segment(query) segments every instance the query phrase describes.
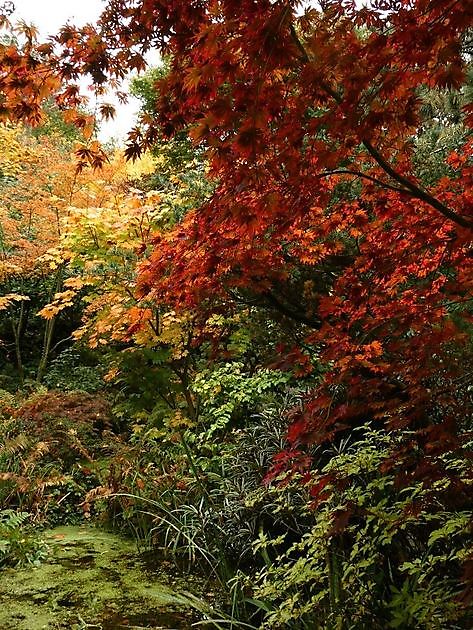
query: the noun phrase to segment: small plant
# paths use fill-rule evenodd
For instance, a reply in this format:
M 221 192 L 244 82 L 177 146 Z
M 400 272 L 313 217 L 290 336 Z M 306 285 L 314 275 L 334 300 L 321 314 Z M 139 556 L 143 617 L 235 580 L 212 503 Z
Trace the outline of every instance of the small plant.
M 28 512 L 17 512 L 10 509 L 0 511 L 0 568 L 6 566 L 33 565 L 37 565 L 47 556 L 47 548 L 43 540 L 29 533 L 27 529 L 26 524 L 30 516 Z
M 273 394 L 290 380 L 290 374 L 276 370 L 260 368 L 252 374 L 248 373 L 243 363 L 237 362 L 231 362 L 210 370 L 204 370 L 196 375 L 192 388 L 193 392 L 199 396 L 200 408 L 203 423 L 207 425 L 207 430 L 200 436 L 201 440 L 211 440 L 215 434 L 223 430 L 240 415 L 243 420 L 248 417 L 248 411 L 255 411 L 269 395 Z
M 52 360 L 49 369 L 42 380 L 49 388 L 67 392 L 77 391 L 89 393 L 93 393 L 103 389 L 104 384 L 99 372 L 99 368 L 81 364 L 81 359 L 80 354 L 71 348 L 67 348 L 60 353 L 57 357 Z

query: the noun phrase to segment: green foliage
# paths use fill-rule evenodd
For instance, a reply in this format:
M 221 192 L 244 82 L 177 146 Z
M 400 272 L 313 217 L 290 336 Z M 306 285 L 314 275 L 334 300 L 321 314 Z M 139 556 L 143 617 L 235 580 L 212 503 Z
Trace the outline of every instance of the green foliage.
M 77 391 L 93 393 L 98 391 L 104 387 L 103 381 L 99 372 L 99 368 L 83 364 L 80 354 L 72 348 L 67 348 L 56 357 L 51 360 L 49 368 L 43 379 L 44 384 L 51 389 L 55 389 L 66 392 Z
M 188 136 L 186 131 L 178 133 L 171 141 L 160 139 L 153 148 L 153 154 L 158 158 L 159 166 L 155 175 L 158 181 L 162 184 L 179 174 L 188 170 L 189 164 L 202 168 L 204 163 L 195 159 L 198 155 L 197 151 Z M 169 61 L 165 59 L 161 66 L 149 69 L 146 73 L 138 77 L 133 78 L 130 88 L 130 93 L 141 101 L 141 110 L 144 114 L 151 115 L 155 112 L 155 104 L 159 97 L 159 93 L 157 89 L 157 82 L 164 78 L 169 73 Z
M 130 87 L 130 93 L 141 101 L 141 108 L 144 113 L 151 114 L 155 112 L 155 106 L 158 94 L 155 86 L 156 82 L 164 78 L 169 71 L 169 60 L 165 59 L 161 65 L 157 67 L 149 69 L 145 74 L 132 79 Z
M 28 532 L 25 527 L 30 515 L 25 512 L 16 512 L 13 510 L 8 509 L 0 511 L 0 568 L 6 566 L 15 566 L 28 564 L 37 565 L 47 556 L 47 548 L 44 542 L 39 538 Z
M 153 174 L 143 179 L 143 183 L 148 190 L 153 189 L 172 193 L 179 187 L 181 197 L 185 198 L 185 203 L 181 205 L 180 219 L 187 210 L 200 204 L 203 200 L 211 195 L 214 187 L 206 176 L 206 164 L 202 150 L 195 147 L 188 135 L 187 129 L 178 133 L 170 140 L 159 138 L 152 149 L 152 153 L 156 159 L 156 169 Z M 144 75 L 134 78 L 131 83 L 130 93 L 141 100 L 141 111 L 146 115 L 152 114 L 155 110 L 155 104 L 159 95 L 155 84 L 169 72 L 169 64 L 166 59 L 162 66 L 148 70 Z
M 445 90 L 422 88 L 419 95 L 422 103 L 420 111 L 422 118 L 422 124 L 415 140 L 414 153 L 414 164 L 416 168 L 416 172 L 426 186 L 432 186 L 442 177 L 452 177 L 454 171 L 445 161 L 449 154 L 465 143 L 471 134 L 471 130 L 465 125 L 463 107 L 472 101 L 473 93 L 473 67 L 469 67 L 465 83 L 460 90 Z
M 193 392 L 199 397 L 200 420 L 207 428 L 201 436 L 201 440 L 210 440 L 215 433 L 224 429 L 233 419 L 248 417 L 249 413 L 256 411 L 268 394 L 274 394 L 290 381 L 290 374 L 279 371 L 262 368 L 257 369 L 249 374 L 242 362 L 232 362 L 220 365 L 212 370 L 208 369 L 196 374 L 192 387 Z
M 306 515 L 311 517 L 312 524 L 274 563 L 260 572 L 256 597 L 276 607 L 267 616 L 264 628 L 280 627 L 359 630 L 367 628 L 417 628 L 427 630 L 470 627 L 473 612 L 460 605 L 459 596 L 463 588 L 460 578 L 463 564 L 471 550 L 470 513 L 460 512 L 448 507 L 448 494 L 454 492 L 449 475 L 449 469 L 463 470 L 466 481 L 468 473 L 467 459 L 445 459 L 445 476 L 428 487 L 414 478 L 407 487 L 400 484 L 395 470 L 381 472 L 383 464 L 397 445 L 398 440 L 382 431 L 377 431 L 364 427 L 362 436 L 345 451 L 332 457 L 320 473 L 330 476 L 331 482 L 320 491 L 320 476 L 311 483 L 318 501 L 311 511 L 306 507 Z M 256 549 L 270 551 L 276 542 L 268 538 L 257 542 Z
M 306 492 L 294 486 L 288 487 L 288 509 L 281 509 L 273 494 L 261 485 L 272 458 L 284 447 L 285 420 L 284 415 L 288 407 L 298 402 L 294 397 L 277 404 L 266 394 L 263 412 L 247 418 L 240 428 L 227 426 L 219 431 L 220 440 L 214 436 L 204 439 L 205 427 L 200 434 L 198 426 L 182 427 L 180 432 L 173 433 L 137 426 L 128 443 L 110 460 L 104 473 L 105 481 L 102 486 L 91 491 L 86 499 L 117 525 L 133 533 L 141 544 L 160 548 L 181 566 L 183 562 L 194 572 L 199 567 L 219 584 L 225 596 L 228 586 L 241 570 L 249 571 L 254 562 L 252 545 L 261 531 L 274 533 L 289 532 L 300 534 L 303 521 L 298 522 L 301 507 L 306 501 Z M 262 611 L 247 601 L 236 580 L 228 605 L 225 610 L 205 612 L 207 617 L 221 620 L 222 627 L 240 627 L 237 621 L 257 623 Z
M 167 361 L 170 352 L 165 348 L 133 348 L 128 351 L 113 355 L 113 362 L 120 365 L 120 374 L 114 378 L 114 385 L 117 392 L 115 400 L 114 411 L 115 416 L 121 420 L 124 425 L 129 426 L 137 422 L 145 423 L 148 428 L 155 427 L 162 427 L 165 419 L 171 412 L 172 401 L 179 390 Z

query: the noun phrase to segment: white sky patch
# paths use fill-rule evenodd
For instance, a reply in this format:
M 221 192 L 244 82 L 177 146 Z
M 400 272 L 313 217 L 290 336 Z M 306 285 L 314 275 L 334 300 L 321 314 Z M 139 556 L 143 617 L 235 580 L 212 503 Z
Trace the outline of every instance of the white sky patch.
M 14 17 L 25 20 L 28 23 L 34 23 L 39 29 L 43 37 L 50 35 L 55 34 L 62 25 L 69 21 L 77 26 L 81 26 L 88 22 L 95 23 L 100 14 L 104 4 L 101 0 L 82 0 L 78 1 L 58 0 L 14 0 L 15 10 Z

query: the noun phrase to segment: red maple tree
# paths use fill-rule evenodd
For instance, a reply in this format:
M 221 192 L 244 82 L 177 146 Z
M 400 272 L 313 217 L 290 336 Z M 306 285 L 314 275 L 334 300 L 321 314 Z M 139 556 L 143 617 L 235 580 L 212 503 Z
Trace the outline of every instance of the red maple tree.
M 206 147 L 211 175 L 220 182 L 211 200 L 188 215 L 173 232 L 156 237 L 154 253 L 141 275 L 141 290 L 180 308 L 235 299 L 245 291 L 307 326 L 307 342 L 318 349 L 329 370 L 288 433 L 293 443 L 314 443 L 332 438 L 335 432 L 370 418 L 386 422 L 390 428 L 413 426 L 424 439 L 427 453 L 450 448 L 456 441 L 456 420 L 467 400 L 455 385 L 463 379 L 461 356 L 465 348 L 471 286 L 471 236 L 473 224 L 471 185 L 471 141 L 456 149 L 449 158 L 450 173 L 427 188 L 417 176 L 412 157 L 421 125 L 419 88 L 458 89 L 463 85 L 468 57 L 464 47 L 473 18 L 472 3 L 450 1 L 372 2 L 370 7 L 357 11 L 355 2 L 332 1 L 302 11 L 299 2 L 242 1 L 148 1 L 136 3 L 118 0 L 110 3 L 101 20 L 102 44 L 115 52 L 100 69 L 116 74 L 154 45 L 172 57 L 170 74 L 157 85 L 156 118 L 146 117 L 147 128 L 132 131 L 128 152 L 131 157 L 155 140 L 159 129 L 169 135 L 188 126 L 195 143 Z M 311 288 L 296 298 L 294 288 L 301 273 Z M 465 124 L 472 124 L 471 106 L 465 106 Z
M 153 47 L 172 57 L 170 73 L 157 84 L 156 116 L 147 115 L 131 134 L 127 153 L 131 158 L 153 143 L 160 132 L 168 136 L 187 127 L 195 143 L 206 149 L 211 175 L 219 182 L 213 197 L 189 214 L 173 231 L 155 237 L 154 252 L 141 273 L 140 291 L 182 309 L 197 305 L 211 309 L 217 302 L 229 304 L 247 294 L 307 327 L 306 342 L 315 348 L 328 368 L 321 384 L 311 392 L 305 407 L 290 427 L 289 438 L 294 445 L 327 441 L 340 431 L 369 419 L 386 423 L 389 428 L 411 427 L 416 431 L 423 455 L 415 464 L 425 468 L 429 455 L 458 446 L 458 418 L 466 416 L 465 373 L 461 363 L 466 357 L 472 280 L 471 236 L 473 227 L 471 141 L 464 142 L 448 157 L 449 173 L 427 187 L 418 176 L 412 155 L 422 126 L 419 89 L 460 90 L 465 80 L 473 5 L 469 2 L 431 0 L 375 1 L 359 11 L 354 1 L 331 0 L 304 9 L 301 2 L 260 0 L 142 0 L 112 0 L 105 9 L 96 31 L 90 26 L 78 31 L 66 26 L 57 38 L 63 49 L 54 59 L 62 78 L 72 78 L 76 72 L 89 72 L 97 84 L 122 77 L 125 68 L 142 67 L 144 54 Z M 464 108 L 464 125 L 473 123 L 471 104 Z

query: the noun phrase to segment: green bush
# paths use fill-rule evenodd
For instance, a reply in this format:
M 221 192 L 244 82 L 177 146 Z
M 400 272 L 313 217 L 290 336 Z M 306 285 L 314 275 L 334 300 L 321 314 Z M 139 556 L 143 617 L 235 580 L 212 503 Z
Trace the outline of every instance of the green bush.
M 311 519 L 311 526 L 258 574 L 258 586 L 253 593 L 255 598 L 265 602 L 272 610 L 266 615 L 265 628 L 301 628 L 315 630 L 384 630 L 388 628 L 434 630 L 470 628 L 473 621 L 473 611 L 462 605 L 460 596 L 464 586 L 461 581 L 462 565 L 471 552 L 471 510 L 458 511 L 448 507 L 448 495 L 456 492 L 452 472 L 468 480 L 468 457 L 443 456 L 445 474 L 428 487 L 414 477 L 407 487 L 399 483 L 396 471 L 380 472 L 400 438 L 364 427 L 362 436 L 342 453 L 334 454 L 312 483 L 312 491 L 317 505 L 305 507 L 306 517 Z M 281 543 L 280 539 L 273 542 L 269 536 L 260 539 L 255 546 L 256 551 L 270 555 Z M 272 491 L 281 494 L 280 503 L 287 501 L 287 486 Z
M 49 368 L 43 379 L 44 384 L 51 389 L 55 389 L 66 392 L 78 391 L 89 393 L 94 393 L 104 388 L 104 383 L 102 379 L 98 368 L 82 364 L 80 355 L 72 348 L 67 348 L 61 352 L 58 356 L 51 360 Z
M 199 437 L 200 441 L 212 440 L 215 434 L 224 430 L 231 421 L 239 418 L 243 425 L 247 422 L 249 414 L 262 406 L 268 398 L 287 384 L 291 377 L 289 373 L 263 368 L 256 369 L 251 375 L 241 362 L 230 362 L 209 370 L 204 370 L 197 374 L 192 385 L 192 389 L 199 399 L 200 422 L 206 427 Z
M 47 548 L 43 540 L 27 531 L 26 524 L 30 515 L 24 512 L 17 512 L 8 509 L 0 511 L 0 568 L 6 566 L 16 566 L 28 564 L 37 565 L 47 556 Z

